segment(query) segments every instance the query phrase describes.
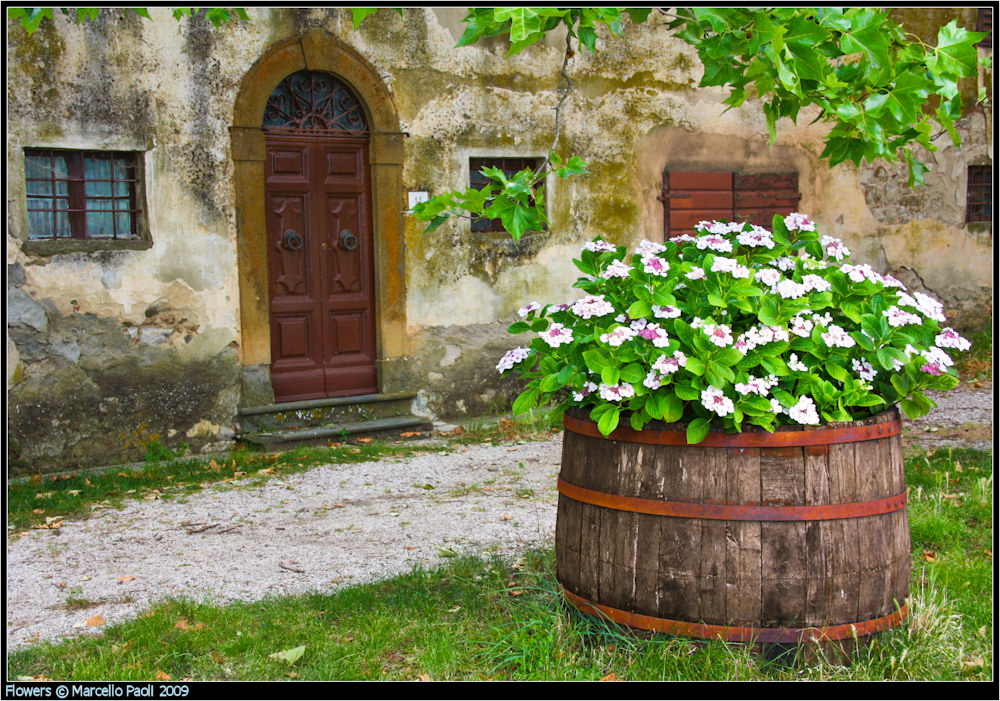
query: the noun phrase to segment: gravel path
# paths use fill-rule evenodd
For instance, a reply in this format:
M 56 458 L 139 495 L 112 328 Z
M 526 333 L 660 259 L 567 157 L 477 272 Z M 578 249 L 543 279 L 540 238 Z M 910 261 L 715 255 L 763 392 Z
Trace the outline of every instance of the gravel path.
M 364 463 L 318 467 L 303 473 L 274 478 L 260 488 L 210 488 L 181 500 L 136 501 L 119 510 L 99 511 L 84 521 L 67 521 L 59 530 L 33 530 L 7 545 L 7 640 L 9 649 L 39 641 L 99 632 L 100 627 L 78 627 L 97 613 L 109 624 L 137 615 L 160 598 L 180 597 L 225 602 L 335 588 L 380 579 L 411 570 L 415 564 L 438 565 L 448 553 L 487 552 L 509 555 L 553 540 L 561 438 L 512 446 L 471 446 L 459 452 Z M 68 598 L 97 604 L 67 611 Z
M 80 625 L 98 613 L 108 625 L 137 615 L 159 599 L 178 597 L 224 602 L 258 599 L 266 595 L 324 591 L 408 572 L 415 564 L 436 565 L 450 553 L 487 552 L 510 556 L 528 547 L 553 541 L 561 438 L 555 438 L 513 446 L 473 446 L 447 455 L 435 452 L 404 459 L 319 467 L 300 474 L 272 478 L 264 487 L 217 486 L 178 500 L 135 501 L 118 510 L 97 511 L 87 520 L 66 522 L 59 530 L 33 530 L 7 544 L 7 649 L 37 642 L 99 632 L 101 628 Z M 907 420 L 904 441 L 911 449 L 953 445 L 992 446 L 993 392 L 990 382 L 979 387 L 964 387 L 935 398 L 940 406 L 920 421 Z M 85 608 L 66 606 L 72 600 L 93 603 Z

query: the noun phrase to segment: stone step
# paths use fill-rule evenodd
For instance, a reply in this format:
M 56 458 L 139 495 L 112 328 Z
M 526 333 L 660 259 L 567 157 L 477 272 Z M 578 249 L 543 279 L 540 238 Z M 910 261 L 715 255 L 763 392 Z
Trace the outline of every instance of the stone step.
M 241 434 L 282 429 L 301 429 L 333 424 L 350 424 L 397 417 L 411 417 L 410 406 L 417 393 L 409 392 L 398 392 L 309 400 L 243 408 L 238 410 L 238 421 Z
M 293 445 L 338 439 L 349 436 L 395 433 L 401 431 L 423 431 L 432 429 L 432 422 L 411 415 L 348 423 L 336 423 L 305 428 L 287 429 L 278 429 L 251 432 L 240 436 L 240 440 L 260 447 L 266 450 L 277 448 L 286 449 Z

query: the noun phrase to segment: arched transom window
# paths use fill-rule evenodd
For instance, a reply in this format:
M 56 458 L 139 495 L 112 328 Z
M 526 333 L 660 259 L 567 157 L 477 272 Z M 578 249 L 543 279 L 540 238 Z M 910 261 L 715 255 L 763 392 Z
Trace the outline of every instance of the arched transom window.
M 369 134 L 364 114 L 358 99 L 348 87 L 333 75 L 318 71 L 300 70 L 286 77 L 273 91 L 267 102 L 264 115 L 263 128 L 269 132 L 306 132 L 331 135 L 356 136 Z

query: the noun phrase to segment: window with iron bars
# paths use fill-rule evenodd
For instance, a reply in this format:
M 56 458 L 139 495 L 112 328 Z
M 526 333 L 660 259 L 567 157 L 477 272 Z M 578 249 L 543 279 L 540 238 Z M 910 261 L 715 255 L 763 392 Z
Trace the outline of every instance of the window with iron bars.
M 967 193 L 966 222 L 992 222 L 992 165 L 969 165 L 967 179 Z
M 470 158 L 470 187 L 481 190 L 490 180 L 480 171 L 486 167 L 494 167 L 503 171 L 506 177 L 511 178 L 520 171 L 528 168 L 535 170 L 542 162 L 541 158 L 482 157 L 484 158 Z M 488 233 L 497 232 L 503 233 L 505 230 L 500 219 L 492 219 L 481 218 L 472 220 L 471 231 Z
M 25 149 L 25 176 L 29 241 L 74 240 L 134 240 L 139 238 L 139 218 L 141 214 L 137 156 L 134 152 L 45 149 Z

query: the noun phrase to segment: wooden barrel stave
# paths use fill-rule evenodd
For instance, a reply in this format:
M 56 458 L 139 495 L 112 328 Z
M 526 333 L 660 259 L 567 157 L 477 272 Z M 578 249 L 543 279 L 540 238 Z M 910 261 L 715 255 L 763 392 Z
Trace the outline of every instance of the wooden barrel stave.
M 557 546 L 559 580 L 568 591 L 612 608 L 673 620 L 748 627 L 818 627 L 866 620 L 895 612 L 908 593 L 910 564 L 908 521 L 905 509 L 873 516 L 805 522 L 761 522 L 663 517 L 582 503 L 560 495 Z M 698 446 L 661 446 L 596 438 L 566 431 L 561 477 L 568 482 L 600 492 L 647 499 L 746 504 L 837 504 L 878 499 L 897 494 L 906 489 L 899 435 L 852 443 L 797 447 L 704 449 Z

